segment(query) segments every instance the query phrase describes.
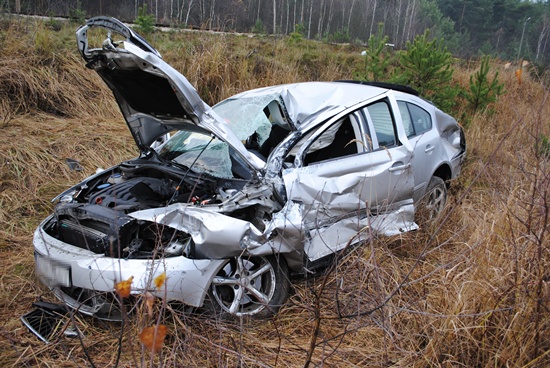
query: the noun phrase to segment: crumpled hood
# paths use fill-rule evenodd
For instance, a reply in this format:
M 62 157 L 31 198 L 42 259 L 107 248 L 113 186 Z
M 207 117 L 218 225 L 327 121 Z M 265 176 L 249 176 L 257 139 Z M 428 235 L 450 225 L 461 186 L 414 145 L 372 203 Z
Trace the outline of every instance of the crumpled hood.
M 155 140 L 172 130 L 181 129 L 188 129 L 211 133 L 231 146 L 255 169 L 261 169 L 265 164 L 255 156 L 250 154 L 224 121 L 201 99 L 195 89 L 184 76 L 164 61 L 156 50 L 137 34 L 118 20 L 107 17 L 97 17 L 91 19 L 77 30 L 76 35 L 79 50 L 88 68 L 95 70 L 112 90 L 135 141 L 140 151 L 146 151 Z M 100 27 L 108 30 L 108 35 L 101 48 L 89 48 L 87 32 L 90 27 Z M 122 43 L 114 43 L 110 33 L 122 35 L 125 39 Z

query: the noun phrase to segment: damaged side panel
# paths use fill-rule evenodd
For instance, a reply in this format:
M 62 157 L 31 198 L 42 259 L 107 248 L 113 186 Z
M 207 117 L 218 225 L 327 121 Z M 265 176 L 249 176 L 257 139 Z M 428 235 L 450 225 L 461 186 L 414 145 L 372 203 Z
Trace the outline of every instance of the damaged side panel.
M 310 236 L 305 245 L 304 251 L 310 261 L 315 261 L 323 257 L 343 249 L 349 244 L 354 244 L 366 239 L 373 234 L 381 234 L 387 236 L 397 235 L 397 234 L 418 229 L 418 225 L 414 221 L 414 206 L 411 198 L 409 205 L 406 200 L 400 208 L 391 212 L 374 216 L 365 215 L 352 217 L 343 219 L 331 225 L 310 230 L 309 234 Z
M 309 228 L 317 227 L 334 218 L 345 217 L 351 213 L 367 209 L 374 213 L 382 213 L 400 207 L 401 201 L 412 198 L 413 180 L 412 167 L 406 164 L 408 152 L 400 146 L 390 151 L 382 150 L 356 156 L 347 157 L 301 168 L 285 170 L 283 177 L 289 200 L 303 203 L 307 211 L 304 215 Z
M 301 204 L 303 224 L 307 237 L 304 251 L 310 260 L 314 261 L 324 256 L 344 248 L 348 242 L 368 225 L 375 234 L 394 235 L 404 231 L 408 231 L 418 228 L 414 221 L 414 207 L 412 198 L 414 182 L 412 167 L 408 163 L 409 152 L 403 145 L 386 150 L 380 150 L 359 155 L 326 161 L 321 164 L 285 170 L 283 176 L 289 202 Z M 353 243 L 361 240 L 358 236 Z

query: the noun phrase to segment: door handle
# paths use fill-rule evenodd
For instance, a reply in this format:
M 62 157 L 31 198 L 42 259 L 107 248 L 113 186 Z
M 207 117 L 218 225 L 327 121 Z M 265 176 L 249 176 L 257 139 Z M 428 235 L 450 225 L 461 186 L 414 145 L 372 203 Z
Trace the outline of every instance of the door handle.
M 436 145 L 428 145 L 427 147 L 426 145 L 425 153 L 431 153 L 433 150 L 434 152 L 435 146 Z
M 410 163 L 404 164 L 400 163 L 396 163 L 396 164 L 388 169 L 389 172 L 393 172 L 400 171 L 408 169 L 411 165 Z

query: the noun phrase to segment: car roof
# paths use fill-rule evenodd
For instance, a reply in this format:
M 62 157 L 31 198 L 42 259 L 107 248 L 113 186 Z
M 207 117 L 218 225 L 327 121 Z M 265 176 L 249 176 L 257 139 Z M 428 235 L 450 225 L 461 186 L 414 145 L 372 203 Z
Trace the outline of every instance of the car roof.
M 310 126 L 337 114 L 357 104 L 386 94 L 391 90 L 407 91 L 404 86 L 402 90 L 397 87 L 393 88 L 388 84 L 371 85 L 355 82 L 335 81 L 333 82 L 304 82 L 279 85 L 255 89 L 243 92 L 229 98 L 229 99 L 258 98 L 271 95 L 278 96 L 283 102 L 288 116 L 297 130 L 307 130 Z M 413 97 L 415 93 L 409 92 Z

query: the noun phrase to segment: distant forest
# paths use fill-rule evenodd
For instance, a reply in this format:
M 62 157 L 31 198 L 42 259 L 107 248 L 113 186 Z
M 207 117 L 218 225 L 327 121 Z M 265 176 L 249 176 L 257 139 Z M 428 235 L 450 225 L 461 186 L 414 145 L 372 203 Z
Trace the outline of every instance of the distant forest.
M 157 25 L 161 25 L 280 35 L 299 33 L 305 38 L 324 40 L 330 42 L 347 42 L 365 44 L 369 37 L 380 30 L 389 37 L 388 43 L 397 48 L 403 48 L 418 35 L 429 29 L 432 37 L 444 39 L 448 48 L 455 56 L 467 58 L 484 55 L 491 55 L 512 61 L 523 58 L 543 66 L 548 66 L 550 62 L 550 1 L 494 0 L 0 0 L 0 12 L 72 17 L 80 20 L 97 15 L 109 15 L 127 22 L 134 21 L 143 10 L 152 17 Z

